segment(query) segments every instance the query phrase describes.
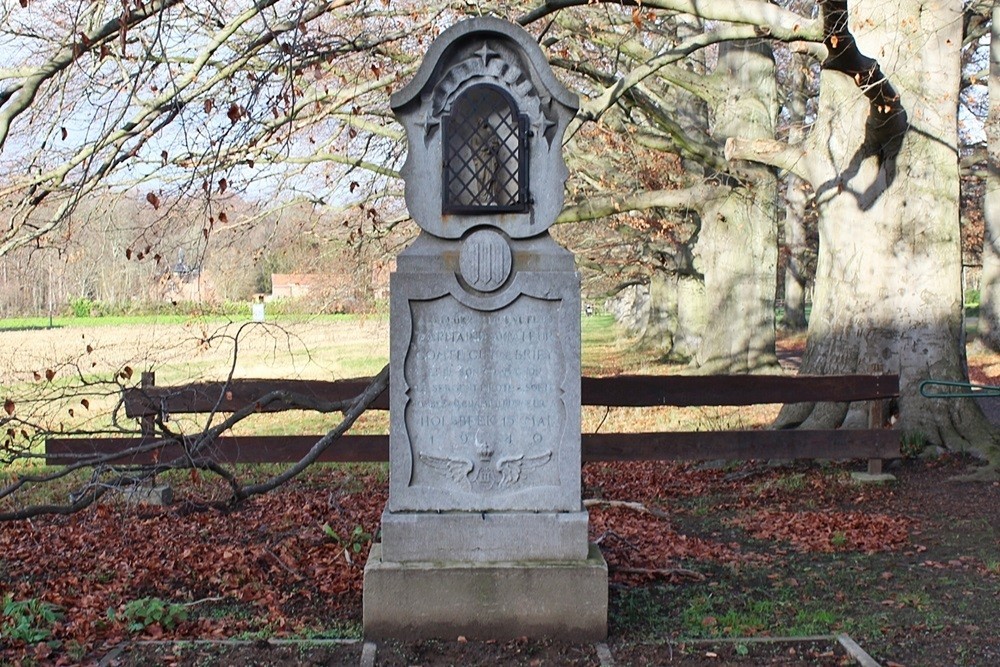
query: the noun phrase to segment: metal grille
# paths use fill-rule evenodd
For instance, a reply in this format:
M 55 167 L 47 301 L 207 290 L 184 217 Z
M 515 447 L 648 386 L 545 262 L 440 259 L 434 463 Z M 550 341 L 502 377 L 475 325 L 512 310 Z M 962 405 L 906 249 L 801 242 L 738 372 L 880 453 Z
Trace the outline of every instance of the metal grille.
M 517 112 L 515 101 L 506 92 L 491 85 L 481 84 L 468 88 L 454 103 L 450 114 L 444 117 L 444 150 L 443 209 L 445 213 L 473 213 L 524 212 L 528 208 L 527 173 L 526 118 Z

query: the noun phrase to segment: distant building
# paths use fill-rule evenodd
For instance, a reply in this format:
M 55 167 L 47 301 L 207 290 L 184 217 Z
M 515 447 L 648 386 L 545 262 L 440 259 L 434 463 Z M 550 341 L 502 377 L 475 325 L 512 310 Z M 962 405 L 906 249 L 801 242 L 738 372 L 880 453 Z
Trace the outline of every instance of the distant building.
M 339 275 L 308 273 L 286 274 L 273 273 L 271 277 L 271 298 L 297 298 L 306 296 L 317 291 L 328 291 L 333 286 L 345 286 L 351 284 L 345 275 Z
M 217 300 L 217 295 L 213 281 L 202 273 L 200 266 L 193 266 L 186 263 L 184 251 L 179 249 L 177 262 L 171 266 L 167 271 L 160 275 L 150 295 L 154 299 L 171 302 L 193 302 L 198 303 Z
M 388 292 L 389 275 L 395 269 L 395 261 L 384 264 L 377 264 L 371 267 L 367 274 L 367 285 L 364 280 L 365 272 L 352 273 L 347 271 L 331 273 L 271 273 L 271 292 L 266 299 L 299 298 L 308 296 L 324 298 L 346 303 L 359 300 L 387 298 Z

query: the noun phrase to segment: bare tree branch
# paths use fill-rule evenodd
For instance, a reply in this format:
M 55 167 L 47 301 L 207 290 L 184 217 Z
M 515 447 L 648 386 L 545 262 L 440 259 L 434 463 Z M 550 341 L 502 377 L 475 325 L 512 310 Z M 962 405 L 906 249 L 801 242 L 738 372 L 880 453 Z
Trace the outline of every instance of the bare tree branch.
M 0 91 L 0 149 L 5 145 L 13 121 L 30 107 L 43 85 L 57 75 L 64 71 L 84 55 L 107 48 L 108 41 L 151 18 L 160 16 L 161 12 L 181 3 L 181 0 L 156 0 L 145 5 L 139 5 L 137 11 L 132 11 L 127 3 L 122 16 L 108 21 L 97 30 L 80 34 L 78 41 L 74 35 L 70 43 L 65 46 L 47 62 L 35 69 L 21 68 L 23 80 Z M 7 70 L 3 78 L 13 78 L 14 71 Z
M 893 160 L 899 152 L 909 123 L 906 111 L 901 103 L 899 94 L 884 75 L 877 61 L 861 53 L 849 28 L 848 0 L 820 0 L 823 17 L 824 43 L 829 51 L 829 55 L 822 65 L 824 69 L 843 73 L 851 77 L 870 103 L 870 112 L 867 128 L 871 141 L 878 146 L 880 163 Z
M 814 165 L 808 153 L 802 146 L 791 145 L 784 141 L 765 139 L 745 139 L 732 137 L 726 140 L 724 155 L 727 161 L 742 160 L 752 161 L 769 165 L 797 176 L 810 182 Z
M 311 450 L 299 462 L 282 473 L 263 483 L 244 487 L 233 495 L 233 502 L 237 502 L 248 497 L 265 493 L 276 488 L 299 474 L 312 463 L 330 446 L 353 425 L 357 419 L 375 400 L 388 387 L 389 375 L 389 365 L 382 369 L 369 386 L 354 402 L 346 412 L 343 419 L 338 426 L 329 432 L 313 446 Z
M 639 211 L 657 208 L 678 208 L 701 209 L 707 202 L 729 194 L 728 188 L 706 184 L 701 184 L 690 188 L 670 190 L 648 191 L 618 196 L 591 198 L 582 203 L 565 208 L 557 219 L 557 224 L 562 224 L 596 219 L 630 211 Z
M 533 10 L 518 17 L 516 21 L 522 25 L 531 24 L 565 8 L 606 3 L 642 9 L 659 9 L 695 15 L 707 20 L 747 24 L 755 27 L 758 36 L 765 35 L 785 41 L 813 40 L 819 42 L 822 38 L 822 28 L 820 23 L 806 18 L 762 0 L 713 0 L 707 3 L 696 0 L 598 0 L 548 0 Z

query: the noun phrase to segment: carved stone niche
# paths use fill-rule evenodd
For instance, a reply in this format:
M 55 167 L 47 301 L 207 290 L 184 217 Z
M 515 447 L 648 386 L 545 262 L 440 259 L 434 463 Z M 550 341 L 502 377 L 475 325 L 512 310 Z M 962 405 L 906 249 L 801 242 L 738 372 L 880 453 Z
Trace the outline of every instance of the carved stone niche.
M 523 29 L 498 19 L 475 19 L 454 25 L 434 42 L 412 82 L 391 98 L 394 111 L 407 130 L 409 153 L 403 171 L 408 209 L 424 233 L 400 255 L 391 282 L 391 382 L 390 495 L 383 526 L 385 553 L 402 561 L 439 557 L 445 549 L 473 559 L 587 557 L 586 514 L 580 508 L 579 279 L 572 256 L 546 233 L 560 211 L 567 172 L 561 149 L 562 136 L 578 102 L 554 77 L 539 47 Z M 436 520 L 410 513 L 466 511 L 482 525 L 481 512 L 547 512 L 551 517 L 523 517 L 505 524 L 522 531 L 537 522 L 539 541 L 520 541 L 500 551 L 467 541 L 439 539 L 440 551 L 419 550 L 402 526 L 428 525 Z M 543 521 L 571 527 L 575 538 L 556 545 L 543 538 L 552 528 Z
M 458 239 L 474 227 L 485 224 L 496 227 L 513 240 L 535 236 L 548 229 L 561 211 L 567 170 L 562 157 L 561 139 L 578 106 L 577 98 L 555 78 L 536 42 L 525 31 L 499 19 L 483 18 L 456 24 L 433 43 L 413 80 L 390 98 L 394 113 L 407 130 L 408 156 L 401 173 L 406 183 L 405 198 L 411 216 L 423 230 L 439 238 Z
M 581 502 L 580 399 L 580 283 L 573 256 L 547 233 L 561 210 L 567 173 L 560 144 L 578 100 L 555 79 L 540 48 L 524 29 L 496 19 L 477 18 L 454 25 L 434 41 L 413 80 L 391 98 L 392 107 L 407 133 L 408 156 L 402 171 L 407 207 L 422 232 L 399 256 L 390 284 L 390 493 L 381 524 L 381 542 L 374 546 L 365 569 L 364 634 L 372 638 L 557 636 L 568 639 L 597 639 L 607 634 L 607 567 L 597 548 L 588 544 L 588 515 Z

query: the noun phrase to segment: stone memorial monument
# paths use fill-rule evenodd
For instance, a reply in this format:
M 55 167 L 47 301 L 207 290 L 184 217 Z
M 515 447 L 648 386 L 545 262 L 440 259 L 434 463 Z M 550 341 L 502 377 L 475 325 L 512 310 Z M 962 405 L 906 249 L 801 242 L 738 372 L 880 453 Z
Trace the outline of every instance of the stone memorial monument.
M 567 170 L 562 157 L 562 137 L 577 108 L 577 98 L 557 81 L 536 42 L 521 28 L 497 19 L 477 18 L 454 25 L 434 42 L 411 83 L 392 96 L 392 108 L 408 134 L 408 155 L 403 171 L 407 208 L 423 232 L 399 257 L 390 283 L 390 495 L 382 519 L 381 542 L 372 547 L 364 578 L 364 631 L 368 638 L 493 638 L 543 636 L 583 640 L 604 638 L 607 624 L 607 567 L 598 549 L 588 544 L 588 516 L 581 503 L 580 394 L 580 291 L 573 255 L 550 238 L 548 230 L 561 210 Z

